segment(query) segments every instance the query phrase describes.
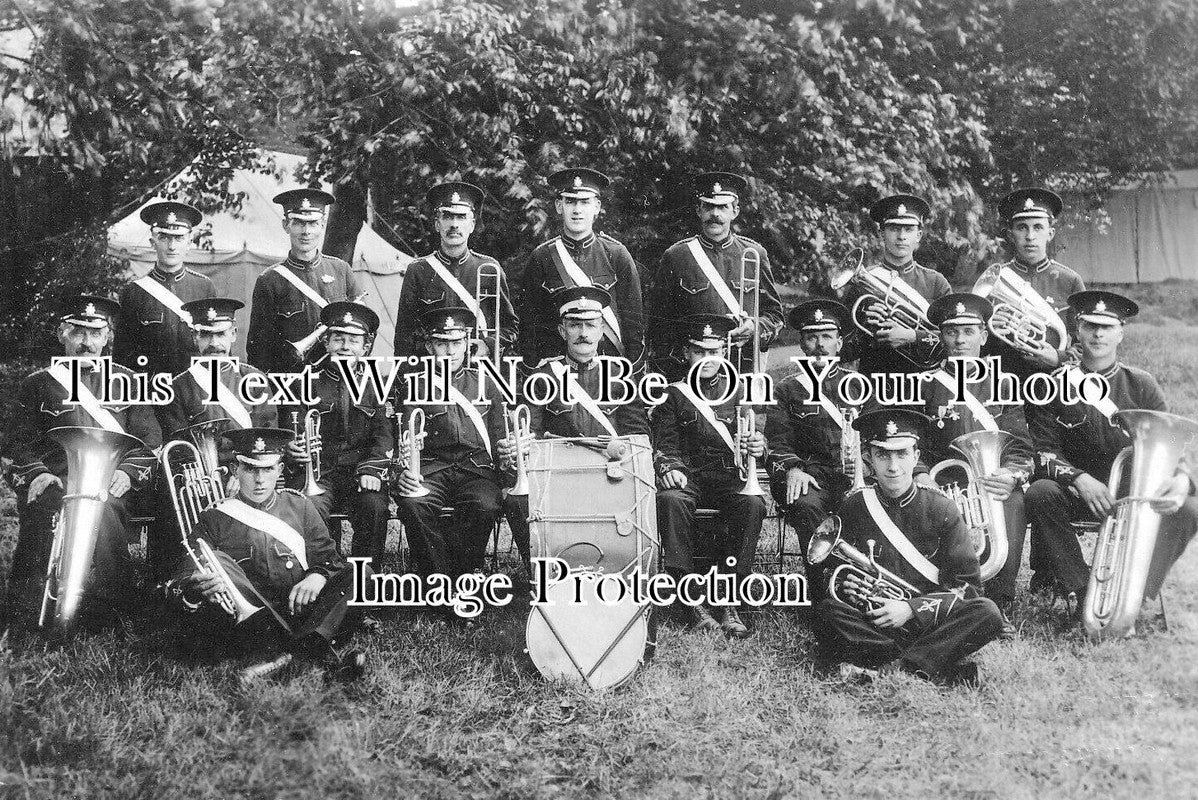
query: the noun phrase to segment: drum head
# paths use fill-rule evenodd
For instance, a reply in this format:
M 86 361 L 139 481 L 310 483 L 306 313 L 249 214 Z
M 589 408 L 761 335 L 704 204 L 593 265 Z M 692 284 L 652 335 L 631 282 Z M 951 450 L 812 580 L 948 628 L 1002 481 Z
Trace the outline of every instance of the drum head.
M 602 603 L 596 595 L 597 581 L 583 580 L 581 584 L 582 604 L 572 604 L 576 582 L 569 578 L 549 587 L 545 592 L 548 604 L 532 606 L 526 629 L 527 652 L 538 670 L 548 679 L 584 684 L 595 689 L 615 688 L 629 680 L 647 656 L 651 606 L 636 605 L 629 597 L 613 605 Z

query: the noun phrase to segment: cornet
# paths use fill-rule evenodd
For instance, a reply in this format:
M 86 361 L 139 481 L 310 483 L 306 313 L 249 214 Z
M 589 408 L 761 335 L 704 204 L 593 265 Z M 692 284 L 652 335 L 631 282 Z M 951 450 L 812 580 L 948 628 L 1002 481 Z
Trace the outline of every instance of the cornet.
M 430 490 L 422 484 L 421 461 L 420 455 L 427 433 L 425 429 L 425 412 L 420 408 L 414 408 L 411 413 L 406 429 L 400 428 L 403 432 L 398 443 L 396 465 L 401 470 L 408 473 L 420 486 L 410 493 L 404 493 L 400 496 L 414 498 L 422 497 L 429 494 Z M 401 417 L 400 411 L 396 417 Z
M 735 443 L 737 447 L 736 459 L 739 476 L 744 484 L 737 494 L 746 495 L 764 495 L 765 493 L 759 482 L 756 457 L 748 455 L 747 449 L 749 441 L 755 431 L 755 413 L 752 408 L 738 410 Z M 742 448 L 746 449 L 742 456 Z
M 321 472 L 320 458 L 322 450 L 321 429 L 321 416 L 318 409 L 310 409 L 304 415 L 303 431 L 300 431 L 299 412 L 292 412 L 292 428 L 308 458 L 305 464 L 305 479 L 302 493 L 309 497 L 324 494 L 325 490 L 318 484 L 322 477 Z
M 854 406 L 847 409 L 844 414 L 844 427 L 841 433 L 841 443 L 840 450 L 842 475 L 852 475 L 850 493 L 865 487 L 864 467 L 861 450 L 860 433 L 853 427 L 853 423 L 860 413 L 860 409 Z
M 1039 350 L 1045 343 L 1058 350 L 1066 349 L 1070 342 L 1065 323 L 1056 310 L 1025 280 L 1009 267 L 1004 267 L 992 274 L 988 273 L 979 278 L 971 290 L 973 294 L 990 300 L 994 310 L 987 327 L 995 337 L 1020 350 Z
M 977 481 L 977 477 L 991 475 L 1000 468 L 1003 450 L 1013 437 L 1009 432 L 983 430 L 964 434 L 953 440 L 952 447 L 964 454 L 967 460 L 945 459 L 930 469 L 929 478 L 936 483 L 942 493 L 954 501 L 967 527 L 980 563 L 982 582 L 990 580 L 1004 567 L 1008 554 L 1008 534 L 1003 503 L 993 498 Z M 941 479 L 941 475 L 950 469 L 958 470 L 964 475 L 960 480 Z
M 298 358 L 302 360 L 305 358 L 315 345 L 328 330 L 328 325 L 321 323 L 314 328 L 312 332 L 300 340 L 289 343 L 293 348 Z M 359 303 L 370 294 L 365 291 L 351 299 L 351 302 Z
M 509 496 L 527 496 L 529 492 L 529 483 L 527 471 L 527 460 L 521 446 L 522 440 L 531 436 L 531 413 L 528 406 L 522 404 L 508 411 L 504 418 L 505 422 L 505 436 L 509 436 L 514 434 L 516 446 L 515 458 L 516 472 L 516 481 L 514 487 L 508 490 Z
M 868 540 L 869 556 L 863 554 L 843 539 L 840 517 L 833 514 L 824 520 L 815 531 L 807 549 L 807 561 L 813 565 L 819 565 L 833 555 L 841 562 L 829 577 L 829 595 L 837 600 L 861 609 L 861 602 L 841 591 L 845 576 L 851 574 L 870 586 L 870 595 L 863 610 L 871 610 L 878 600 L 906 600 L 919 594 L 917 587 L 876 563 L 874 539 Z

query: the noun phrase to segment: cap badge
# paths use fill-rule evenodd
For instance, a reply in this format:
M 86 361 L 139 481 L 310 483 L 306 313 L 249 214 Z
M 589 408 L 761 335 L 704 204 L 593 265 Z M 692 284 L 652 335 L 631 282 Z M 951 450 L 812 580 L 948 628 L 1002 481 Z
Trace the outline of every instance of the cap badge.
M 1034 209 L 1035 205 L 1033 198 L 1029 197 L 1025 199 L 1024 208 L 1026 209 Z
M 724 192 L 720 183 L 717 182 L 713 184 L 711 192 L 714 194 L 718 194 Z
M 461 204 L 461 197 L 459 193 L 455 191 L 452 194 L 449 201 L 453 204 Z
M 455 322 L 453 316 L 448 316 L 445 321 L 444 326 L 445 329 L 451 329 L 455 327 Z
M 814 310 L 813 319 L 817 321 L 822 321 L 824 318 L 823 310 L 818 308 Z
M 173 212 L 168 213 L 165 219 L 165 223 L 169 225 L 176 224 L 178 220 L 177 215 Z
M 705 325 L 702 335 L 704 337 L 714 337 L 714 332 L 711 325 Z
M 962 315 L 966 313 L 966 308 L 964 304 L 960 302 L 956 304 L 955 314 Z
M 347 312 L 344 316 L 343 323 L 348 324 L 354 321 L 352 313 Z
M 898 435 L 898 427 L 896 423 L 892 420 L 887 422 L 886 429 L 886 433 L 888 437 L 892 437 Z
M 1098 313 L 1102 313 L 1107 311 L 1106 305 L 1104 301 L 1100 300 L 1094 305 L 1094 312 Z
M 315 210 L 315 208 L 308 197 L 304 197 L 299 207 L 300 210 Z
M 217 319 L 217 311 L 215 306 L 209 306 L 207 313 L 207 320 L 213 321 Z
M 89 302 L 86 306 L 83 313 L 88 316 L 96 316 L 97 312 L 95 307 L 93 303 Z
M 908 214 L 905 204 L 899 204 L 896 209 L 896 215 L 900 216 L 904 216 Z
M 254 453 L 261 453 L 266 451 L 266 446 L 265 442 L 263 438 L 259 437 L 254 441 L 253 450 Z
M 575 188 L 582 188 L 583 182 L 581 176 L 574 176 L 573 187 Z

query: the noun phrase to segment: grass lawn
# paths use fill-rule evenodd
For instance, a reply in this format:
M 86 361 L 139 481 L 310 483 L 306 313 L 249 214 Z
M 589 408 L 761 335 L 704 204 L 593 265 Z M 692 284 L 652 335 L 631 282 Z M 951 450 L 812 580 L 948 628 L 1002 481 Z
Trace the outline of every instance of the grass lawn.
M 737 643 L 667 624 L 659 631 L 657 657 L 623 690 L 596 694 L 545 683 L 523 656 L 524 608 L 489 611 L 474 628 L 449 627 L 416 614 L 390 619 L 366 643 L 375 669 L 358 685 L 326 684 L 319 672 L 297 670 L 247 691 L 238 686 L 232 663 L 190 665 L 170 655 L 163 632 L 149 620 L 54 647 L 37 638 L 6 638 L 0 647 L 0 797 L 64 798 L 640 797 L 1194 797 L 1198 781 L 1198 553 L 1185 554 L 1166 584 L 1169 630 L 1153 622 L 1133 640 L 1092 645 L 1074 631 L 1062 632 L 1064 608 L 1016 607 L 1017 640 L 991 644 L 978 655 L 985 682 L 980 690 L 944 690 L 899 674 L 867 688 L 811 675 L 811 640 L 804 610 L 770 610 L 752 616 L 753 638 Z M 1171 290 L 1143 290 L 1144 321 L 1129 328 L 1124 359 L 1158 375 L 1174 411 L 1198 418 L 1196 287 L 1175 284 Z M 0 571 L 6 570 L 15 531 L 11 495 L 3 496 Z M 761 549 L 774 548 L 774 529 L 767 526 Z

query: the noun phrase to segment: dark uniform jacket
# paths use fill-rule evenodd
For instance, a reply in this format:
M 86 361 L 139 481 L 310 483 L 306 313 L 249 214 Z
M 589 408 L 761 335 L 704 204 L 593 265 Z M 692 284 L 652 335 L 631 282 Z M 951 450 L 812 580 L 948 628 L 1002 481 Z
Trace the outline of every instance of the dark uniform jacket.
M 663 475 L 672 470 L 679 470 L 692 479 L 700 475 L 709 480 L 740 483 L 735 455 L 715 429 L 711 426 L 694 405 L 680 390 L 675 383 L 667 388 L 665 401 L 654 409 L 651 422 L 658 474 Z M 731 399 L 711 409 L 716 418 L 724 423 L 735 444 L 740 393 L 736 391 Z M 728 381 L 719 373 L 710 379 L 701 379 L 699 383 L 702 396 L 715 399 L 723 395 Z
M 18 394 L 18 404 L 6 449 L 13 462 L 9 472 L 9 481 L 15 490 L 27 489 L 29 481 L 43 473 L 49 472 L 62 479 L 67 471 L 66 455 L 60 445 L 46 435 L 51 428 L 67 426 L 99 427 L 96 421 L 80 406 L 65 403 L 68 392 L 43 368 L 22 381 Z M 161 436 L 152 405 L 102 404 L 114 416 L 126 433 L 141 439 L 145 446 L 130 451 L 117 467 L 129 476 L 133 490 L 144 486 L 149 479 L 155 460 L 153 450 L 161 445 Z M 100 371 L 81 373 L 81 380 L 96 396 L 100 398 Z M 132 375 L 131 371 L 114 363 L 111 372 Z
M 799 467 L 825 486 L 832 482 L 848 487 L 848 479 L 842 470 L 841 457 L 842 429 L 818 401 L 808 403 L 809 393 L 797 377 L 791 376 L 779 381 L 775 390 L 776 408 L 769 409 L 765 433 L 770 445 L 768 465 L 771 475 L 784 474 L 794 467 Z M 837 364 L 828 373 L 821 385 L 821 392 L 844 414 L 850 406 L 843 399 L 840 386 L 843 380 L 851 371 Z
M 417 407 L 424 409 L 426 437 L 421 455 L 421 476 L 429 476 L 455 465 L 482 477 L 496 479 L 496 465 L 475 425 L 461 406 L 451 403 L 436 405 L 404 405 L 402 409 L 405 428 L 411 411 Z M 504 436 L 504 414 L 502 402 L 493 398 L 488 405 L 474 405 L 484 422 L 493 451 L 494 443 Z M 469 401 L 473 402 L 478 395 L 479 372 L 465 364 L 452 375 L 452 384 Z M 417 391 L 424 391 L 422 380 L 414 381 Z
M 462 284 L 468 293 L 476 295 L 478 269 L 485 264 L 499 264 L 495 259 L 469 250 L 459 259 L 453 260 L 439 250 L 409 264 L 404 275 L 396 316 L 394 353 L 397 358 L 412 355 L 425 356 L 425 349 L 416 336 L 419 316 L 425 311 L 438 306 L 460 306 L 464 305 L 456 293 L 440 278 L 428 263 L 429 259 L 435 259 Z M 506 275 L 500 267 L 499 320 L 502 346 L 510 355 L 518 336 L 518 322 L 511 301 Z M 494 301 L 484 301 L 481 308 L 490 325 L 494 325 Z
M 176 375 L 173 380 L 174 400 L 159 412 L 164 441 L 181 438 L 182 429 L 197 423 L 230 417 L 219 403 L 206 404 L 208 386 L 201 387 L 188 370 Z M 262 373 L 248 364 L 239 363 L 235 365 L 222 364 L 219 380 L 236 398 L 239 383 L 245 375 Z M 264 403 L 253 405 L 241 403 L 250 416 L 251 427 L 278 427 L 277 410 L 275 405 Z M 221 465 L 230 465 L 231 451 L 223 438 L 218 443 Z M 240 427 L 231 418 L 226 429 L 236 429 Z
M 593 234 L 583 240 L 575 241 L 567 237 L 556 237 L 538 246 L 533 252 L 523 276 L 523 307 L 521 317 L 521 349 L 527 365 L 534 365 L 561 352 L 561 339 L 557 332 L 560 305 L 554 297 L 560 290 L 574 284 L 565 281 L 559 268 L 555 242 L 561 239 L 577 264 L 596 286 L 603 288 L 611 294 L 613 310 L 619 324 L 626 357 L 636 365 L 644 356 L 644 327 L 641 283 L 638 268 L 626 246 L 605 234 Z M 601 355 L 620 355 L 605 336 L 599 351 Z
M 130 282 L 120 293 L 121 310 L 113 341 L 113 357 L 115 361 L 136 372 L 175 374 L 187 368 L 194 353 L 194 334 L 189 326 L 140 286 Z M 185 303 L 217 296 L 212 279 L 185 268 L 169 276 L 155 268 L 148 275 Z M 142 356 L 148 358 L 145 365 L 139 365 L 137 359 Z
M 914 485 L 900 498 L 889 499 L 878 489 L 877 495 L 886 514 L 915 546 L 939 571 L 939 585 L 934 585 L 905 560 L 883 534 L 867 509 L 864 495 L 870 488 L 855 492 L 846 497 L 839 511 L 845 540 L 868 556 L 868 540 L 874 540 L 876 563 L 914 586 L 919 593 L 909 601 L 918 624 L 925 628 L 942 621 L 959 599 L 978 596 L 981 584 L 979 564 L 964 523 L 954 502 L 935 490 Z
M 330 364 L 317 374 L 313 382 L 314 392 L 320 401 L 313 406 L 321 415 L 320 433 L 322 444 L 320 463 L 325 474 L 336 469 L 350 470 L 359 476 L 368 475 L 382 479 L 386 473 L 395 439 L 393 422 L 387 414 L 385 401 L 377 397 L 367 380 L 361 403 L 354 404 L 340 371 L 335 364 Z M 299 432 L 303 433 L 304 415 L 308 409 L 294 406 L 282 406 L 279 410 L 279 420 L 282 427 L 294 430 L 293 421 L 298 420 Z
M 646 297 L 646 329 L 656 357 L 664 357 L 683 345 L 677 332 L 682 330 L 681 321 L 689 316 L 700 314 L 726 315 L 731 312 L 698 264 L 689 246 L 689 242 L 698 241 L 733 295 L 739 297 L 742 259 L 746 250 L 755 250 L 760 256 L 759 282 L 761 287 L 759 327 L 762 350 L 766 352 L 782 326 L 782 311 L 768 254 L 763 246 L 745 236 L 731 235 L 721 243 L 715 243 L 700 235 L 673 244 L 664 254 Z M 751 312 L 751 296 L 744 299 L 744 311 Z
M 1107 482 L 1114 457 L 1125 447 L 1132 441 L 1115 420 L 1109 420 L 1099 411 L 1086 403 L 1064 404 L 1060 402 L 1043 406 L 1027 405 L 1026 410 L 1030 430 L 1036 452 L 1035 477 L 1055 480 L 1066 487 L 1070 487 L 1081 473 L 1087 473 L 1099 481 Z M 1146 371 L 1117 362 L 1101 374 L 1108 380 L 1110 388 L 1109 398 L 1118 409 L 1139 409 L 1167 411 L 1165 399 L 1157 381 Z
M 1071 339 L 1076 339 L 1076 319 L 1067 302 L 1071 294 L 1085 290 L 1084 281 L 1073 269 L 1047 257 L 1042 263 L 1030 268 L 1015 259 L 1004 263 L 992 265 L 980 277 L 991 277 L 1005 267 L 1011 268 L 1057 311 L 1066 325 L 1066 329 Z M 1001 358 L 1004 370 L 1022 377 L 1038 372 L 1048 371 L 1047 367 L 1023 357 L 1020 353 L 991 334 L 983 350 L 983 356 L 996 355 Z M 1079 354 L 1075 345 L 1066 354 L 1065 361 L 1078 362 Z
M 925 342 L 922 335 L 918 335 L 915 342 L 897 349 L 881 344 L 871 337 L 857 330 L 855 337 L 851 338 L 841 356 L 844 361 L 858 360 L 857 370 L 865 374 L 883 373 L 909 373 L 923 371 L 940 359 L 938 334 L 934 343 Z M 953 291 L 946 278 L 938 272 L 912 261 L 900 270 L 893 270 L 883 262 L 876 265 L 892 272 L 929 302 Z M 863 292 L 854 284 L 850 284 L 850 289 L 842 301 L 850 310 Z M 914 365 L 904 354 L 923 365 Z
M 555 398 L 549 404 L 542 406 L 530 403 L 531 432 L 538 437 L 547 434 L 562 437 L 595 437 L 610 436 L 607 430 L 578 402 L 568 405 L 563 404 L 559 398 Z M 634 398 L 628 403 L 604 403 L 596 401 L 618 434 L 622 436 L 651 433 L 643 406 Z M 584 366 L 566 356 L 559 356 L 542 362 L 533 372 L 548 374 L 557 385 L 556 376 L 550 364 L 556 362 L 566 367 L 574 376 L 577 388 L 596 399 L 600 393 L 600 369 L 598 357 Z
M 249 362 L 264 372 L 287 372 L 298 371 L 302 363 L 291 343 L 302 339 L 313 331 L 320 321 L 320 308 L 271 266 L 257 278 L 253 293 L 247 352 Z M 282 264 L 327 301 L 353 300 L 361 292 L 348 263 L 322 253 L 312 264 L 299 263 L 291 254 Z M 307 363 L 314 363 L 325 351 L 322 344 L 318 343 L 308 352 Z

